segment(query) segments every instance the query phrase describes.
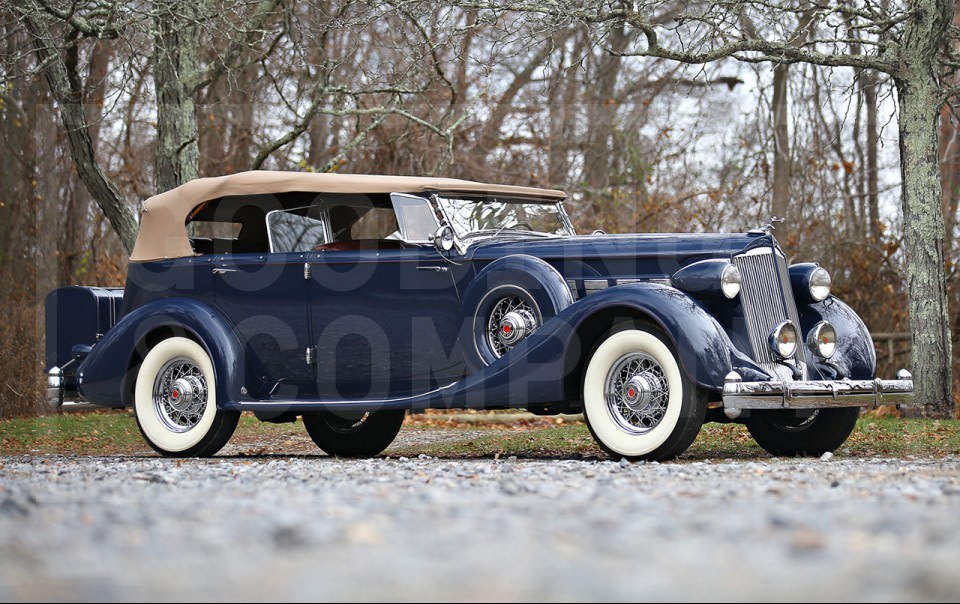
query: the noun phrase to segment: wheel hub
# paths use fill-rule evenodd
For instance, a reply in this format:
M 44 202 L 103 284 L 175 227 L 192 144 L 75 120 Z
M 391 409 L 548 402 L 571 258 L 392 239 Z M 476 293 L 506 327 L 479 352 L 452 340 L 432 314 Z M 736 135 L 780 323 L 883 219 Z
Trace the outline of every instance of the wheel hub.
M 190 358 L 178 357 L 165 364 L 158 373 L 155 379 L 153 391 L 153 405 L 158 418 L 169 431 L 180 433 L 188 431 L 200 422 L 208 402 L 208 388 L 203 372 Z
M 654 384 L 658 383 L 654 376 L 647 372 L 643 372 L 632 377 L 627 380 L 623 387 L 623 399 L 627 406 L 634 411 L 638 411 L 649 405 L 652 397 L 652 393 L 655 388 Z
M 502 343 L 507 346 L 513 346 L 524 338 L 536 328 L 536 319 L 531 311 L 524 309 L 519 309 L 510 311 L 504 315 L 499 324 L 497 332 L 497 336 Z
M 174 409 L 182 412 L 190 409 L 194 404 L 196 400 L 197 394 L 203 390 L 203 385 L 197 376 L 187 376 L 175 379 L 170 391 L 170 402 Z
M 605 397 L 609 413 L 616 423 L 626 432 L 632 434 L 643 434 L 655 428 L 665 416 L 669 397 L 669 387 L 663 367 L 650 355 L 640 352 L 626 354 L 614 363 L 608 371 L 605 386 Z

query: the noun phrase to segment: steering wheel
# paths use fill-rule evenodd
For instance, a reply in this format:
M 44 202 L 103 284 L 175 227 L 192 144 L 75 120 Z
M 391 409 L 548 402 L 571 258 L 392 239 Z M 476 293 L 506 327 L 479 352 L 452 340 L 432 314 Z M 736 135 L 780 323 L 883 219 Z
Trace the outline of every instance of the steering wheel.
M 510 227 L 512 229 L 518 227 L 524 227 L 528 230 L 532 232 L 534 230 L 530 224 L 526 222 L 520 221 L 521 222 L 517 222 L 514 226 Z

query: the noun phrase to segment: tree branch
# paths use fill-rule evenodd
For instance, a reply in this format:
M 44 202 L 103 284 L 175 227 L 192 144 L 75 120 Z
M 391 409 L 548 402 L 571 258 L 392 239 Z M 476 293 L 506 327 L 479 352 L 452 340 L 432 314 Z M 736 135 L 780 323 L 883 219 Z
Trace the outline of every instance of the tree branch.
M 66 62 L 54 44 L 52 35 L 47 27 L 38 22 L 34 14 L 23 14 L 24 24 L 33 38 L 37 55 L 46 66 L 44 73 L 50 90 L 59 107 L 74 163 L 81 179 L 91 196 L 96 201 L 116 232 L 127 251 L 131 251 L 135 242 L 138 228 L 135 218 L 115 183 L 105 174 L 96 160 L 94 147 L 90 136 L 88 120 L 82 103 L 78 101 L 72 91 L 71 76 Z
M 244 23 L 239 34 L 233 37 L 226 51 L 220 56 L 219 60 L 214 62 L 202 72 L 185 79 L 184 87 L 188 96 L 192 95 L 218 78 L 226 71 L 234 66 L 244 50 L 252 44 L 257 36 L 263 34 L 263 24 L 282 0 L 262 0 L 253 13 Z

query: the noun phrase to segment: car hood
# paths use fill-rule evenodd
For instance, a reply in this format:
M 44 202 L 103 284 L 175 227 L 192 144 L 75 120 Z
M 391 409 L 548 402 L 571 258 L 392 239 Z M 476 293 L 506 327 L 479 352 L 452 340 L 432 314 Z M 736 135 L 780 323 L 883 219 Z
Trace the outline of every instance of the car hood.
M 689 255 L 706 255 L 710 257 L 728 257 L 749 247 L 754 247 L 759 240 L 772 238 L 761 233 L 732 234 L 724 233 L 692 234 L 688 232 L 667 234 L 584 235 L 564 237 L 536 238 L 487 239 L 470 246 L 468 256 L 474 259 L 493 258 L 514 253 L 523 253 L 547 259 L 554 258 L 585 257 Z
M 670 275 L 681 267 L 695 261 L 711 258 L 729 258 L 742 251 L 753 247 L 775 245 L 772 237 L 762 233 L 733 234 L 727 233 L 703 234 L 670 234 L 591 235 L 543 238 L 522 238 L 487 240 L 471 245 L 466 253 L 469 258 L 480 263 L 513 254 L 528 254 L 548 261 L 563 272 L 565 267 L 577 266 L 577 272 L 581 272 L 584 264 L 592 268 L 588 273 L 600 275 L 617 275 L 644 274 L 654 276 Z

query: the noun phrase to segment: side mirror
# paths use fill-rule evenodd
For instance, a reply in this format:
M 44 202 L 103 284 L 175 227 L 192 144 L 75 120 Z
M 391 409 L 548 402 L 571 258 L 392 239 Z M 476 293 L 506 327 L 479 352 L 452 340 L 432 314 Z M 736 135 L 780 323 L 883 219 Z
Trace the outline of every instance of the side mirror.
M 435 246 L 441 253 L 450 251 L 454 246 L 454 232 L 451 226 L 445 225 L 438 228 L 432 236 L 431 238 Z

